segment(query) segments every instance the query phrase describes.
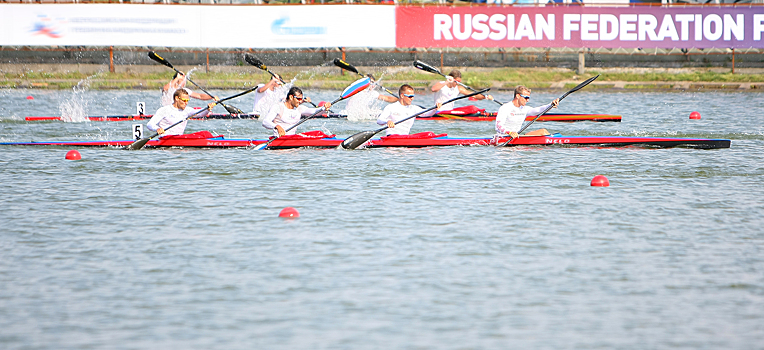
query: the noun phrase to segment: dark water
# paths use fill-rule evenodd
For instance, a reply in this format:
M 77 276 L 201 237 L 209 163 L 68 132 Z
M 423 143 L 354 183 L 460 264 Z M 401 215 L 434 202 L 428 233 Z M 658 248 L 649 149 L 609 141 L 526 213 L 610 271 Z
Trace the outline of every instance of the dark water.
M 565 98 L 559 112 L 622 114 L 622 123 L 538 123 L 533 125 L 568 135 L 622 135 L 732 138 L 732 148 L 717 150 L 619 148 L 527 148 L 459 147 L 412 149 L 254 151 L 250 149 L 148 149 L 131 152 L 115 149 L 81 149 L 82 161 L 65 161 L 66 148 L 0 147 L 0 349 L 613 349 L 764 349 L 764 186 L 764 97 L 756 93 L 603 93 L 580 91 Z M 156 92 L 0 90 L 0 141 L 130 138 L 130 122 L 25 122 L 24 115 L 60 115 L 59 105 L 73 101 L 92 115 L 132 113 L 136 101 L 146 101 L 149 111 L 157 108 Z M 267 133 L 256 120 L 190 121 L 188 131 L 208 130 L 231 137 L 265 137 Z M 454 136 L 487 136 L 493 134 L 493 123 L 416 122 L 412 131 L 446 132 Z M 306 122 L 301 130 L 320 129 L 343 136 L 377 127 L 371 122 L 319 120 Z M 286 221 L 276 216 L 287 205 L 300 210 L 301 218 Z M 589 187 L 590 180 L 599 173 L 609 177 L 610 188 Z M 557 96 L 549 93 L 534 93 L 531 105 L 543 104 Z M 333 100 L 339 91 L 312 92 L 315 100 Z M 231 102 L 244 110 L 251 108 L 251 97 Z M 702 113 L 702 120 L 687 119 L 694 109 Z M 416 101 L 429 106 L 429 95 Z

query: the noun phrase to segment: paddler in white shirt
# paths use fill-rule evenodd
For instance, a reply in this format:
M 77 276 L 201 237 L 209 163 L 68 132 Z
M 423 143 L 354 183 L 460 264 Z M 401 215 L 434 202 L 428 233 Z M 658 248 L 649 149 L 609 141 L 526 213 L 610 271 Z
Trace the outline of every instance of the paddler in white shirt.
M 331 103 L 325 102 L 322 107 L 314 108 L 309 108 L 301 105 L 302 101 L 310 102 L 310 98 L 304 98 L 302 90 L 297 87 L 291 87 L 284 101 L 273 106 L 262 120 L 262 124 L 264 128 L 274 131 L 274 136 L 280 137 L 288 134 L 292 135 L 296 133 L 296 129 L 292 129 L 287 134 L 286 130 L 300 122 L 302 114 L 311 115 L 320 109 L 327 110 L 331 109 Z
M 148 121 L 147 125 L 148 129 L 156 132 L 164 137 L 170 135 L 183 135 L 187 124 L 187 117 L 199 111 L 187 106 L 190 100 L 189 95 L 185 89 L 178 89 L 173 95 L 174 102 L 170 105 L 159 108 L 152 118 Z M 201 117 L 206 116 L 216 103 L 210 103 L 204 111 L 197 115 Z M 169 129 L 166 128 L 180 121 L 183 120 L 181 123 Z
M 466 95 L 473 92 L 458 84 L 461 82 L 461 74 L 459 70 L 453 69 L 446 77 L 446 81 L 440 81 L 432 86 L 431 91 L 435 93 L 434 95 L 435 103 L 442 103 L 448 100 L 458 97 L 460 93 Z M 493 101 L 493 95 L 488 95 L 479 94 L 473 97 L 478 100 L 488 99 Z M 438 108 L 439 111 L 454 109 L 454 103 L 452 102 L 441 106 L 443 107 Z
M 282 85 L 281 78 L 276 74 L 274 74 L 269 82 L 262 84 L 258 84 L 254 94 L 253 112 L 261 116 L 267 113 L 272 105 L 271 105 L 274 101 L 273 94 L 275 93 L 275 89 Z
M 390 104 L 384 108 L 377 120 L 377 124 L 382 125 L 387 125 L 386 135 L 408 135 L 413 124 L 416 118 L 412 118 L 396 125 L 395 123 L 401 120 L 411 116 L 424 110 L 424 109 L 412 103 L 415 96 L 413 87 L 407 84 L 403 84 L 399 89 L 399 95 L 398 102 Z M 422 115 L 426 116 L 434 114 L 434 110 Z M 440 103 L 435 104 L 440 108 Z
M 161 107 L 168 106 L 174 103 L 174 93 L 179 89 L 185 89 L 189 97 L 201 100 L 207 100 L 216 99 L 215 97 L 205 94 L 201 94 L 193 92 L 189 89 L 185 88 L 186 82 L 186 77 L 184 73 L 180 72 L 176 72 L 176 73 L 172 80 L 168 83 L 163 86 L 162 91 L 162 96 L 160 102 Z
M 509 135 L 513 138 L 517 138 L 520 129 L 527 116 L 536 116 L 542 112 L 550 105 L 556 109 L 559 103 L 559 99 L 556 99 L 549 104 L 533 108 L 526 105 L 530 99 L 531 89 L 521 85 L 515 88 L 514 93 L 514 100 L 501 106 L 498 111 L 495 123 L 495 128 L 499 136 Z M 534 136 L 549 135 L 549 132 L 545 129 L 539 129 L 524 134 L 527 136 Z

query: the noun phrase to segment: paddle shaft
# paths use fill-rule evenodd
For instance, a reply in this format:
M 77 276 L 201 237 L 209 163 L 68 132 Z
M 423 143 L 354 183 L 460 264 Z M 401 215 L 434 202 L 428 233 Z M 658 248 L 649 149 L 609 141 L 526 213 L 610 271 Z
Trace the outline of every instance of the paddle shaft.
M 284 130 L 285 134 L 298 126 L 308 120 L 311 119 L 325 110 L 322 106 L 318 111 L 315 112 L 311 115 L 299 121 L 299 122 L 292 126 Z M 280 136 L 278 136 L 268 140 L 264 145 L 257 147 L 261 150 L 267 148 L 273 141 L 277 140 Z M 333 105 L 343 99 L 344 98 L 340 97 L 330 103 Z
M 286 85 L 285 81 L 279 76 L 275 75 L 276 74 L 272 72 L 267 68 L 264 70 L 269 73 L 273 77 L 278 77 L 282 84 Z M 319 107 L 312 102 L 307 102 L 309 103 L 314 107 Z
M 382 90 L 384 90 L 389 94 L 396 98 L 398 98 L 398 95 L 397 95 L 393 92 L 389 90 L 385 87 L 381 85 L 378 86 L 382 88 Z M 360 76 L 364 77 L 366 76 L 362 74 L 357 71 L 354 72 Z M 352 69 L 351 72 L 353 72 Z
M 184 75 L 186 79 L 198 88 L 202 90 L 206 94 L 214 99 L 214 96 L 202 87 L 189 78 L 190 77 L 177 69 L 167 60 L 157 55 L 152 51 L 149 52 L 149 57 L 154 60 L 162 64 L 167 66 L 172 69 L 178 74 Z M 240 110 L 238 108 L 220 103 L 228 112 L 232 113 L 237 112 L 234 114 L 239 114 Z
M 366 77 L 366 76 L 360 73 L 356 67 L 344 61 L 337 58 L 335 58 L 333 62 L 334 64 L 342 69 L 347 70 L 354 73 L 360 75 L 358 76 Z M 379 85 L 382 89 L 392 96 L 397 98 L 400 97 L 386 88 L 386 87 Z
M 164 129 L 166 131 L 182 123 L 188 119 L 200 114 L 204 112 L 208 108 L 204 108 L 199 111 L 194 113 L 191 115 L 187 116 L 181 120 Z M 160 135 L 158 132 L 153 135 L 148 138 L 148 139 L 152 139 L 155 137 Z
M 217 104 L 221 104 L 221 102 L 235 98 L 241 96 L 250 92 L 254 91 L 256 88 L 252 88 L 250 89 L 245 91 L 229 97 L 220 100 L 215 102 Z M 186 117 L 167 128 L 164 130 L 168 130 L 173 127 L 192 117 L 204 112 L 204 109 L 201 110 L 191 115 Z M 151 138 L 158 136 L 159 135 L 158 133 L 150 137 Z
M 445 78 L 449 77 L 448 76 L 444 74 L 439 70 L 436 68 L 426 64 L 420 61 L 415 61 L 421 65 L 421 67 L 415 64 L 414 66 L 419 69 L 422 70 L 428 71 L 432 73 L 438 74 L 444 77 Z M 457 82 L 457 84 L 471 91 L 475 92 L 479 90 L 477 90 L 467 85 L 460 82 Z M 504 103 L 495 100 L 491 100 L 499 105 L 503 105 Z
M 462 99 L 471 97 L 480 94 L 484 93 L 490 90 L 490 87 L 482 90 L 473 92 L 474 93 L 457 97 L 446 101 L 440 105 L 443 105 Z M 425 110 L 394 123 L 396 125 L 403 122 L 418 116 L 435 109 L 439 107 L 436 105 Z M 387 126 L 379 130 L 380 131 L 387 129 Z
M 150 140 L 159 135 L 159 133 L 155 133 L 155 134 L 149 137 L 138 140 L 127 146 L 126 149 L 137 149 L 141 148 Z M 225 98 L 213 103 L 218 104 L 224 101 L 232 99 L 244 95 L 253 91 L 257 88 L 255 87 L 245 91 Z M 205 108 L 193 114 L 188 116 L 173 124 L 164 130 L 168 130 L 178 125 L 184 121 L 203 112 L 204 112 Z M 140 147 L 136 146 L 140 145 Z
M 599 77 L 599 74 L 596 76 L 588 79 L 564 94 L 558 100 L 561 101 L 570 94 L 581 89 Z M 538 119 L 554 107 L 550 104 L 546 109 L 539 114 L 532 120 L 518 131 L 518 135 L 526 129 Z M 507 145 L 513 141 L 515 137 L 510 137 L 510 139 L 499 146 L 502 147 Z
M 321 108 L 308 117 L 299 121 L 299 122 L 285 130 L 285 132 L 287 132 L 293 129 L 299 125 L 310 119 L 311 119 L 325 110 L 322 106 Z M 331 102 L 330 104 L 333 105 L 342 100 L 344 98 L 340 97 Z
M 342 148 L 349 149 L 354 149 L 365 143 L 375 135 L 380 132 L 389 129 L 387 125 L 379 129 L 361 132 L 353 135 L 344 140 L 340 145 Z M 486 92 L 490 90 L 490 87 L 477 92 L 470 94 L 457 97 L 444 102 L 443 104 L 445 104 Z M 437 108 L 437 105 L 405 118 L 394 123 L 395 125 L 416 117 Z
M 258 68 L 265 71 L 271 75 L 273 77 L 278 78 L 280 82 L 284 85 L 286 85 L 286 82 L 279 76 L 278 76 L 274 73 L 266 66 L 260 61 L 252 56 L 248 55 L 245 56 L 245 61 Z M 312 102 L 307 102 L 309 103 L 314 107 L 318 107 Z

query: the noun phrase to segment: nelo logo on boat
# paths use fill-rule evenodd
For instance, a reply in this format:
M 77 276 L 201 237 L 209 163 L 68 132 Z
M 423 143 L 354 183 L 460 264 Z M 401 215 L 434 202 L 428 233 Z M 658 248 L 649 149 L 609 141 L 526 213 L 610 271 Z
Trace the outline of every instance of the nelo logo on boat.
M 570 143 L 570 139 L 561 139 L 547 138 L 546 140 L 546 144 L 566 144 Z

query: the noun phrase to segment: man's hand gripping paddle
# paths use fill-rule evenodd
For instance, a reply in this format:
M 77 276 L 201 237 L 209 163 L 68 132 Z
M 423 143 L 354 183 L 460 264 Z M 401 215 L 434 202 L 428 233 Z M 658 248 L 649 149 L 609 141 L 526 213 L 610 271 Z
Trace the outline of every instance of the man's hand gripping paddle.
M 563 100 L 568 95 L 581 89 L 599 77 L 599 73 L 598 75 L 588 79 L 564 94 L 559 98 L 559 101 Z M 549 111 L 552 107 L 551 105 L 548 107 L 534 118 L 534 119 L 524 126 L 518 131 L 518 135 L 521 133 L 540 117 Z M 497 146 L 502 147 L 507 146 L 515 139 L 511 136 L 510 139 L 503 143 Z
M 342 142 L 339 147 L 346 149 L 355 149 L 365 143 L 378 133 L 389 128 L 385 125 L 384 127 L 374 130 L 360 132 L 349 137 Z M 452 102 L 484 93 L 491 89 L 487 88 L 474 93 L 457 97 L 444 102 L 443 104 L 447 104 Z M 433 106 L 411 116 L 405 118 L 395 123 L 396 125 L 412 118 L 413 118 L 437 108 L 437 106 Z
M 336 66 L 354 73 L 357 74 L 362 77 L 366 76 L 362 74 L 352 65 L 351 65 L 343 60 L 336 58 L 335 58 L 333 62 Z M 397 98 L 398 98 L 398 95 L 397 95 L 388 89 L 383 86 L 379 85 L 384 91 L 393 96 Z
M 286 84 L 284 80 L 268 69 L 268 67 L 261 61 L 253 56 L 246 54 L 245 57 L 245 61 L 251 65 L 256 67 L 267 72 L 273 77 L 275 77 L 279 79 L 284 86 Z M 309 102 L 313 107 L 317 107 L 313 102 Z
M 179 74 L 184 74 L 178 70 L 168 61 L 154 52 L 149 50 L 148 54 L 149 58 L 176 71 Z M 216 102 L 220 104 L 231 114 L 244 114 L 244 112 L 233 106 L 224 104 Z M 213 95 L 200 86 L 190 79 L 189 75 L 185 75 L 186 79 L 194 85 L 200 89 L 206 94 L 212 97 Z
M 124 148 L 128 150 L 137 150 L 143 148 L 146 144 L 150 140 L 159 135 L 159 133 L 156 133 L 149 137 L 137 140 Z M 217 104 L 224 101 L 239 97 L 255 90 L 256 87 L 240 93 L 219 100 L 219 101 L 213 102 Z M 190 118 L 203 112 L 207 108 L 205 108 L 185 118 L 164 129 L 168 130 L 177 125 Z
M 369 78 L 365 77 L 354 82 L 344 90 L 337 99 L 331 102 L 331 106 L 362 91 L 367 88 L 371 83 Z M 304 122 L 314 117 L 320 113 L 325 110 L 322 108 L 317 111 L 308 117 L 300 121 L 296 124 L 292 126 L 285 130 L 285 133 L 293 129 Z M 271 143 L 280 137 L 274 137 L 267 142 L 259 145 L 254 149 L 259 150 L 266 149 Z
M 414 67 L 421 70 L 440 75 L 445 78 L 448 77 L 439 70 L 438 69 L 418 60 L 415 60 L 413 64 Z M 477 90 L 460 82 L 456 82 L 460 85 L 474 92 L 477 91 Z M 495 100 L 492 101 L 500 105 L 503 105 L 503 103 Z

